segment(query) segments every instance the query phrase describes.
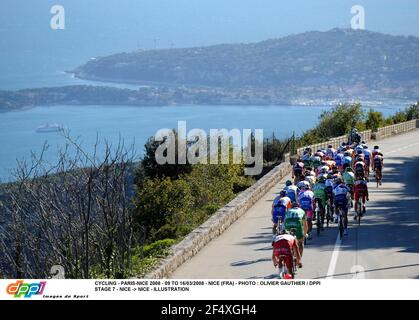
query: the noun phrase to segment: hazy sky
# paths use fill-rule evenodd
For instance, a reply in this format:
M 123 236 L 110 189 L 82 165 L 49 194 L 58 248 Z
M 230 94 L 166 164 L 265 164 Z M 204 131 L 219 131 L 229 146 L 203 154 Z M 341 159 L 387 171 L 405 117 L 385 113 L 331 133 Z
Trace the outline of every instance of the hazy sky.
M 350 8 L 358 3 L 366 8 L 366 29 L 387 33 L 419 36 L 419 1 L 407 0 L 303 0 L 163 0 L 0 0 L 0 35 L 13 34 L 17 40 L 9 44 L 19 47 L 25 41 L 41 44 L 45 39 L 50 40 L 57 36 L 51 33 L 73 35 L 77 34 L 81 43 L 92 44 L 107 51 L 111 45 L 118 49 L 132 49 L 138 46 L 150 48 L 154 46 L 153 38 L 158 38 L 158 47 L 201 45 L 228 42 L 251 42 L 312 30 L 325 30 L 337 27 L 349 27 L 351 17 Z M 49 11 L 53 4 L 62 4 L 66 10 L 66 28 L 65 32 L 49 30 L 49 22 L 51 15 Z

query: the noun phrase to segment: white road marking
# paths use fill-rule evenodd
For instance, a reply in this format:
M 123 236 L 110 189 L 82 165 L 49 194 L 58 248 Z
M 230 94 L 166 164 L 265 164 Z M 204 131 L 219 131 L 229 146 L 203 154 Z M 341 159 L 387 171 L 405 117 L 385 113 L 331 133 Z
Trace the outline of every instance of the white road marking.
M 338 233 L 334 248 L 334 250 L 330 261 L 326 279 L 333 279 L 333 276 L 335 272 L 336 267 L 340 249 L 341 243 L 340 237 Z M 365 277 L 364 271 L 363 267 L 358 265 L 359 266 L 353 266 L 351 270 L 351 273 L 356 273 L 355 277 L 359 278 L 360 277 L 366 278 Z M 414 143 L 385 153 L 388 154 L 395 153 L 409 148 L 416 145 L 419 145 L 419 141 L 418 143 Z M 360 269 L 355 269 L 355 267 L 359 268 Z
M 338 233 L 334 248 L 334 250 L 330 261 L 328 270 L 327 274 L 326 279 L 333 279 L 333 276 L 335 272 L 336 267 L 339 254 L 339 252 L 341 244 L 340 234 Z

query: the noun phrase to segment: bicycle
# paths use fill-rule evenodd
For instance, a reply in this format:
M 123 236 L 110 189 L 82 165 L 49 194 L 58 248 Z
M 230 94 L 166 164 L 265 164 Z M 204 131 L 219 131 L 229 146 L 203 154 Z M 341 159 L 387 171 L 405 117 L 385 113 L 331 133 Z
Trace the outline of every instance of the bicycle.
M 339 231 L 340 240 L 342 240 L 344 232 L 344 224 L 343 213 L 343 209 L 339 206 L 337 209 L 336 215 L 337 215 Z
M 377 188 L 381 185 L 382 185 L 382 170 L 379 168 L 375 168 L 375 176 L 376 180 Z
M 289 274 L 290 274 L 292 279 L 294 279 L 297 272 L 297 261 L 294 253 L 293 252 L 292 270 L 288 270 L 288 269 L 285 262 L 287 257 L 288 256 L 284 255 L 283 254 L 278 256 L 278 268 L 279 278 L 282 279 L 289 279 L 285 276 Z
M 362 211 L 362 205 L 360 199 L 358 199 L 355 203 L 355 219 L 358 220 L 358 225 L 359 227 L 361 223 Z
M 321 216 L 321 212 L 319 204 L 321 200 L 322 199 L 317 199 L 315 200 L 316 204 L 315 214 L 316 216 L 316 226 L 317 236 L 321 235 L 320 234 L 323 222 L 322 220 L 323 220 Z
M 326 210 L 326 226 L 329 227 L 329 222 L 332 221 L 332 208 L 333 210 L 331 197 L 329 194 L 327 197 L 325 212 Z

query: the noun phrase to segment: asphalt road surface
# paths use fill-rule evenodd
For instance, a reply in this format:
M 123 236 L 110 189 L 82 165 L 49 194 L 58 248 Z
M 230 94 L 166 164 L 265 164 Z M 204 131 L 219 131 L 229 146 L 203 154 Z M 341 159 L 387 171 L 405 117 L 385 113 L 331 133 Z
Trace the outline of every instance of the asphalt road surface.
M 313 239 L 306 244 L 303 257 L 303 268 L 298 271 L 296 278 L 338 279 L 347 278 L 402 278 L 419 279 L 419 129 L 415 131 L 376 142 L 370 142 L 370 149 L 375 144 L 379 145 L 385 157 L 382 186 L 378 188 L 373 181 L 369 184 L 370 200 L 367 204 L 367 214 L 363 218 L 360 227 L 353 218 L 354 214 L 352 209 L 349 214 L 349 235 L 339 241 L 337 225 L 333 224 L 318 237 L 313 231 Z M 238 220 L 220 236 L 212 241 L 190 260 L 185 263 L 172 274 L 172 278 L 232 278 L 236 279 L 253 278 L 277 278 L 271 259 L 272 249 L 271 244 L 272 240 L 270 214 L 272 201 L 282 188 L 288 176 L 273 188 Z

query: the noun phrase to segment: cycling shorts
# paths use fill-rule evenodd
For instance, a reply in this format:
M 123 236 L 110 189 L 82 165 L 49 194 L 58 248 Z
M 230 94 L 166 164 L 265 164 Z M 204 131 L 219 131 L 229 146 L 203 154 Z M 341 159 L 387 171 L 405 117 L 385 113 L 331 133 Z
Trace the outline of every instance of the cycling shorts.
M 318 205 L 320 210 L 324 210 L 325 208 L 325 203 L 323 203 L 323 199 L 319 198 L 316 198 L 315 201 L 315 205 L 319 204 Z
M 347 214 L 348 212 L 348 201 L 345 199 L 335 199 L 335 203 L 336 212 L 339 208 L 343 210 L 343 212 Z
M 313 215 L 313 209 L 303 209 L 306 213 L 307 220 L 311 220 Z
M 280 262 L 285 263 L 285 264 L 287 268 L 289 273 L 291 273 L 291 271 L 293 268 L 293 256 L 291 254 L 285 255 L 281 254 L 279 255 L 275 254 L 276 257 L 278 257 Z
M 325 189 L 327 197 L 330 198 L 330 197 L 333 193 L 333 187 L 331 186 L 327 186 Z
M 362 202 L 365 203 L 366 194 L 363 192 L 356 192 L 354 196 L 355 200 L 356 201 L 360 201 L 358 200 L 362 199 Z

